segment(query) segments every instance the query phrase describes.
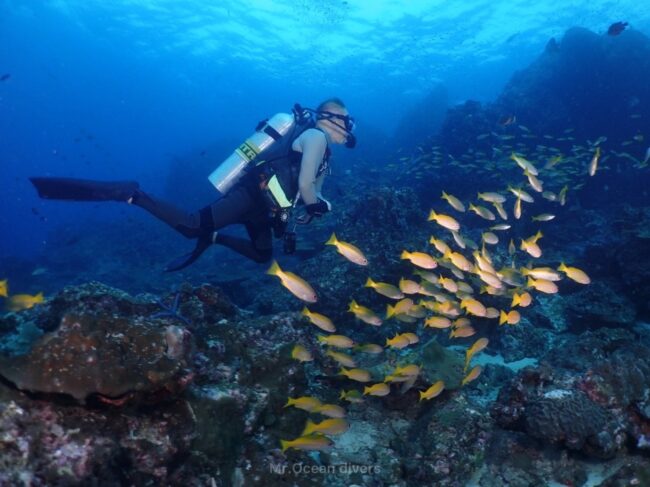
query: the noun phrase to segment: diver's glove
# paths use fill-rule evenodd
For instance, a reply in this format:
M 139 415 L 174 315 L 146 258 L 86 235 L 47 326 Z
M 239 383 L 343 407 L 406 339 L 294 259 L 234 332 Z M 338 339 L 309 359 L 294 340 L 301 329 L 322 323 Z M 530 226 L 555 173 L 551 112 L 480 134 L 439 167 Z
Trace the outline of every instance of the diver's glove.
M 331 204 L 326 200 L 319 198 L 319 202 L 305 206 L 306 210 L 306 213 L 296 218 L 297 223 L 302 224 L 307 224 L 311 222 L 314 217 L 320 217 L 331 210 Z

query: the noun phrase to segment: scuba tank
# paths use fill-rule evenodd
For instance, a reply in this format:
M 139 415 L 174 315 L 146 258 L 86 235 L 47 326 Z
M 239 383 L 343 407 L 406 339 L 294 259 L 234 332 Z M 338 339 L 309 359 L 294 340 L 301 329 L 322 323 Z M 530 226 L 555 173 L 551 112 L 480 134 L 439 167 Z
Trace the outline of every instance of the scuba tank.
M 241 179 L 250 163 L 277 141 L 287 134 L 297 125 L 305 123 L 309 118 L 309 112 L 296 104 L 292 110 L 292 114 L 284 113 L 278 113 L 269 119 L 259 123 L 254 133 L 245 141 L 209 175 L 208 179 L 223 196 Z

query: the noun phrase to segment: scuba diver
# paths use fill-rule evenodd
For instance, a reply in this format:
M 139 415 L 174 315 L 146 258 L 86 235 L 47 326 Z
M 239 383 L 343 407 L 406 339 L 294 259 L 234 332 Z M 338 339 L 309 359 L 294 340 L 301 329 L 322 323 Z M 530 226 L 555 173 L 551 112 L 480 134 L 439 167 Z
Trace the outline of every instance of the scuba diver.
M 282 113 L 260 123 L 252 136 L 244 143 L 210 175 L 209 179 L 222 194 L 221 198 L 196 212 L 189 213 L 145 193 L 135 181 L 98 181 L 64 178 L 36 177 L 30 178 L 41 198 L 80 201 L 122 201 L 142 208 L 186 237 L 197 240 L 194 250 L 170 263 L 165 270 L 174 271 L 187 267 L 199 258 L 205 250 L 213 244 L 223 245 L 258 263 L 268 262 L 272 256 L 272 237 L 284 238 L 284 251 L 291 254 L 295 249 L 295 233 L 286 231 L 291 210 L 300 202 L 304 204 L 306 212 L 296 218 L 296 223 L 307 224 L 315 217 L 320 217 L 331 210 L 331 205 L 321 194 L 324 178 L 329 172 L 330 144 L 343 144 L 349 148 L 355 147 L 354 122 L 341 99 L 331 98 L 323 102 L 314 110 L 295 105 L 291 115 Z M 244 224 L 250 240 L 221 233 L 222 228 L 234 224 Z

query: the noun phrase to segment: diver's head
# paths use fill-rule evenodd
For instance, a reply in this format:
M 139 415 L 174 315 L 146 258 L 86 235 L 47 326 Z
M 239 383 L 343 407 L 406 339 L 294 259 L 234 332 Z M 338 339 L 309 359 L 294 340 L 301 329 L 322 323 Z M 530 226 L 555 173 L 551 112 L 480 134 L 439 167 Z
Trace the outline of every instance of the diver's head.
M 316 127 L 326 132 L 331 142 L 338 144 L 344 144 L 350 148 L 355 146 L 356 140 L 353 134 L 354 126 L 354 120 L 349 114 L 343 102 L 338 98 L 331 98 L 322 102 L 316 109 L 316 118 L 317 120 Z

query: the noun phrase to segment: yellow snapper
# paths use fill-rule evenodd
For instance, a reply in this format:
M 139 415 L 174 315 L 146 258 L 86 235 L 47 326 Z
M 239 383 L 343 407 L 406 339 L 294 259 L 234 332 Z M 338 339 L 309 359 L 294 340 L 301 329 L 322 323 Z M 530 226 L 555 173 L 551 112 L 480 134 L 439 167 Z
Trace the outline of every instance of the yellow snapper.
M 311 353 L 303 346 L 297 343 L 293 348 L 291 353 L 291 357 L 301 362 L 306 362 L 313 361 L 314 359 Z
M 368 278 L 365 284 L 365 287 L 369 287 L 373 289 L 378 293 L 382 295 L 391 299 L 402 299 L 405 295 L 395 286 L 387 283 L 381 282 L 376 282 L 369 278 Z
M 481 351 L 486 348 L 490 341 L 486 338 L 480 338 L 469 348 L 466 351 L 465 356 L 466 354 L 465 363 L 465 370 L 467 369 L 471 360 L 473 356 Z
M 301 450 L 313 451 L 316 450 L 325 450 L 331 448 L 334 444 L 332 440 L 321 434 L 311 434 L 313 435 L 302 436 L 293 440 L 281 440 L 281 447 L 283 452 L 290 448 Z
M 339 397 L 341 400 L 345 400 L 351 403 L 363 403 L 363 396 L 361 392 L 357 390 L 342 390 Z
M 446 200 L 453 208 L 460 212 L 464 212 L 465 211 L 465 207 L 464 205 L 458 198 L 443 191 L 442 194 L 442 199 Z
M 469 206 L 469 210 L 472 211 L 479 216 L 487 220 L 491 221 L 496 219 L 496 216 L 488 209 L 483 206 L 470 204 Z
M 312 411 L 331 418 L 342 418 L 346 416 L 346 410 L 340 406 L 333 404 L 324 404 Z
M 437 213 L 433 210 L 431 210 L 427 221 L 434 221 L 441 226 L 450 230 L 457 231 L 460 229 L 460 225 L 453 217 L 443 214 Z
M 379 346 L 381 345 L 370 343 L 366 343 L 368 344 L 362 344 L 355 347 L 355 350 L 359 352 L 373 354 L 378 354 L 383 352 L 383 347 Z
M 537 242 L 543 235 L 541 231 L 539 231 L 533 236 L 532 236 L 527 239 L 522 239 L 520 248 L 525 251 L 530 255 L 535 258 L 541 257 L 542 253 L 541 248 L 537 244 Z
M 330 357 L 340 364 L 341 366 L 353 368 L 357 366 L 356 362 L 350 355 L 332 350 L 327 350 L 326 355 Z
M 438 251 L 439 252 L 444 255 L 445 252 L 450 251 L 450 248 L 447 243 L 440 239 L 436 239 L 434 236 L 431 236 L 429 241 Z
M 5 279 L 1 281 L 0 282 L 0 297 L 8 297 L 8 281 L 9 280 Z
M 352 380 L 359 382 L 370 382 L 371 378 L 370 374 L 367 370 L 358 368 L 347 369 L 342 367 L 339 375 L 343 375 L 347 377 Z
M 355 344 L 353 340 L 343 335 L 318 335 L 317 340 L 321 343 L 339 348 L 352 348 Z
M 406 259 L 410 260 L 413 264 L 419 267 L 426 269 L 433 269 L 437 267 L 437 261 L 430 255 L 423 252 L 409 252 L 404 249 L 401 255 L 401 259 Z
M 301 436 L 303 437 L 314 433 L 318 433 L 334 435 L 343 433 L 349 429 L 349 424 L 344 418 L 333 418 L 324 420 L 319 423 L 315 423 L 308 419 L 305 428 Z
M 21 294 L 13 295 L 7 298 L 6 304 L 6 308 L 10 311 L 16 312 L 19 311 L 29 309 L 38 304 L 42 304 L 44 301 L 43 293 L 41 292 L 35 295 Z
M 536 177 L 538 175 L 538 171 L 535 166 L 524 158 L 518 155 L 513 152 L 511 155 L 511 159 L 516 162 L 519 167 L 524 170 L 527 171 Z
M 363 395 L 382 396 L 387 396 L 390 392 L 390 387 L 388 384 L 381 382 L 383 383 L 378 383 L 371 386 L 364 387 Z
M 532 221 L 536 221 L 545 222 L 553 220 L 555 217 L 555 215 L 547 213 L 542 213 L 542 214 L 532 217 Z
M 569 267 L 562 263 L 561 263 L 557 270 L 565 273 L 570 279 L 581 284 L 589 284 L 591 281 L 588 275 L 583 271 L 575 267 Z
M 308 396 L 303 396 L 296 398 L 288 398 L 288 400 L 284 407 L 290 407 L 290 406 L 310 412 L 314 411 L 323 405 L 320 400 L 316 398 Z
M 445 386 L 444 381 L 440 380 L 430 386 L 426 391 L 420 391 L 420 401 L 425 400 L 430 400 L 436 397 L 443 391 Z
M 449 318 L 440 316 L 431 316 L 425 320 L 425 327 L 428 327 L 442 329 L 448 328 L 452 326 L 452 322 Z
M 596 147 L 596 150 L 594 156 L 593 156 L 589 165 L 589 169 L 588 170 L 589 176 L 594 176 L 596 172 L 601 153 L 600 147 Z
M 358 304 L 355 300 L 352 300 L 349 306 L 348 311 L 353 313 L 357 318 L 371 325 L 375 326 L 379 326 L 382 324 L 382 320 L 373 311 L 366 307 Z
M 507 324 L 512 325 L 519 323 L 521 317 L 519 312 L 515 310 L 511 310 L 507 313 L 501 309 L 499 317 L 499 325 Z
M 461 383 L 462 387 L 463 386 L 479 377 L 481 373 L 482 369 L 482 367 L 477 365 L 477 366 L 473 367 L 469 373 L 464 377 Z
M 361 250 L 352 244 L 338 240 L 334 232 L 331 236 L 326 243 L 326 245 L 331 245 L 335 246 L 339 254 L 343 255 L 345 258 L 354 263 L 363 266 L 367 266 L 368 262 Z
M 541 292 L 548 294 L 553 294 L 558 292 L 558 288 L 556 284 L 552 281 L 547 280 L 543 279 L 534 279 L 528 276 L 527 285 L 528 287 L 532 287 Z
M 530 305 L 532 301 L 532 296 L 528 292 L 524 292 L 520 294 L 514 292 L 511 307 L 519 306 L 522 307 L 526 307 Z
M 310 321 L 313 324 L 324 331 L 331 332 L 335 332 L 336 329 L 332 321 L 327 317 L 321 314 L 315 312 L 311 312 L 307 307 L 304 307 L 301 313 L 302 315 L 307 317 Z
M 282 270 L 276 261 L 274 261 L 267 272 L 267 274 L 273 275 L 279 278 L 283 286 L 291 292 L 295 296 L 304 301 L 313 303 L 317 301 L 317 297 L 313 288 L 302 278 L 291 272 L 286 272 Z
M 502 203 L 506 201 L 506 198 L 502 195 L 498 193 L 494 192 L 488 192 L 480 193 L 479 191 L 478 195 L 478 199 L 480 199 L 487 202 L 494 203 Z
M 534 278 L 538 278 L 545 279 L 551 281 L 557 281 L 561 280 L 561 275 L 550 267 L 545 267 L 531 268 L 523 267 L 520 269 L 522 276 L 530 276 Z

